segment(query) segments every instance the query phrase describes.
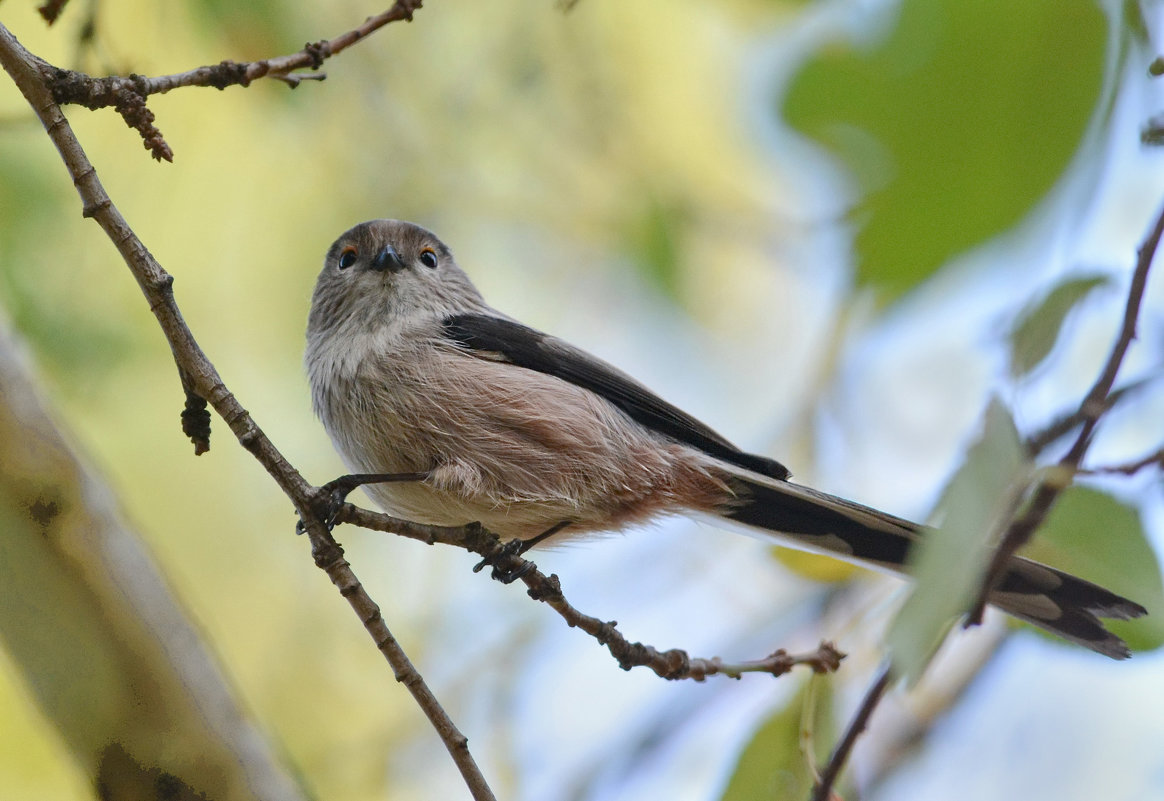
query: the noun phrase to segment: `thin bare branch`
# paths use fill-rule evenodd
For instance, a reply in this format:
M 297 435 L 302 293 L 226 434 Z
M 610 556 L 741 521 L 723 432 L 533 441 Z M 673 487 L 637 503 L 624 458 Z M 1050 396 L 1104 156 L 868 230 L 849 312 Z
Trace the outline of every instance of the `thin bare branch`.
M 120 113 L 128 126 L 139 132 L 146 148 L 157 161 L 173 161 L 173 152 L 154 123 L 155 117 L 146 104 L 146 97 L 186 86 L 210 86 L 221 90 L 232 85 L 248 86 L 253 81 L 265 77 L 275 78 L 294 88 L 303 80 L 323 80 L 325 74 L 296 75 L 293 71 L 301 69 L 317 70 L 325 60 L 349 47 L 385 25 L 398 20 L 411 21 L 414 12 L 422 6 L 422 0 L 398 0 L 388 11 L 366 19 L 363 24 L 332 39 L 309 43 L 298 53 L 252 62 L 226 61 L 176 74 L 151 78 L 137 74 L 96 78 L 81 72 L 60 68 L 29 54 L 31 61 L 39 70 L 55 101 L 60 105 L 76 104 L 95 109 L 112 106 Z
M 312 541 L 313 556 L 360 617 L 399 680 L 403 682 L 438 733 L 453 758 L 475 800 L 490 801 L 495 798 L 468 749 L 465 740 L 394 639 L 374 603 L 368 597 L 321 520 L 311 509 L 317 492 L 282 455 L 228 389 L 184 322 L 172 292 L 173 279 L 160 265 L 135 234 L 103 188 L 93 167 L 45 82 L 40 66 L 44 63 L 26 51 L 4 25 L 0 24 L 0 62 L 36 113 L 59 152 L 82 200 L 82 216 L 94 218 L 115 245 L 141 288 L 170 345 L 186 394 L 204 398 L 226 422 L 242 446 L 253 454 L 293 502 Z M 195 440 L 197 450 L 209 443 Z
M 883 697 L 892 677 L 891 666 L 887 665 L 867 692 L 860 706 L 851 721 L 842 739 L 833 752 L 827 765 L 814 789 L 811 797 L 812 801 L 830 801 L 833 796 L 832 790 L 859 736 L 865 729 L 871 716 Z
M 211 87 L 221 90 L 233 85 L 248 86 L 254 81 L 265 77 L 278 78 L 294 85 L 307 76 L 300 76 L 292 82 L 286 80 L 288 74 L 301 69 L 318 70 L 323 63 L 389 23 L 412 20 L 414 12 L 421 8 L 423 0 L 397 0 L 388 10 L 368 18 L 362 24 L 333 38 L 306 44 L 302 50 L 292 54 L 251 62 L 224 61 L 215 65 L 207 65 L 179 73 L 153 77 L 137 75 L 97 78 L 78 72 L 56 68 L 42 61 L 40 65 L 54 97 L 60 105 L 79 104 L 91 109 L 118 105 L 120 96 L 129 88 L 142 98 L 155 94 L 163 94 L 178 88 L 194 86 Z M 322 73 L 311 78 L 321 81 Z
M 702 681 L 713 674 L 738 678 L 744 673 L 766 673 L 778 677 L 798 665 L 805 665 L 817 673 L 835 672 L 845 656 L 832 643 L 822 642 L 816 650 L 801 654 L 792 654 L 779 650 L 760 660 L 728 664 L 718 657 L 706 658 L 692 657 L 679 648 L 660 651 L 652 646 L 627 640 L 618 629 L 616 621 L 605 621 L 581 612 L 566 601 L 558 575 L 542 573 L 535 564 L 510 553 L 496 535 L 475 524 L 462 527 L 447 527 L 418 524 L 344 503 L 334 514 L 335 521 L 353 524 L 432 544 L 452 545 L 481 555 L 502 574 L 519 575 L 530 597 L 551 607 L 572 627 L 581 629 L 605 647 L 625 671 L 638 666 L 647 667 L 664 679 Z M 327 495 L 321 491 L 317 503 L 327 504 Z
M 1087 416 L 1085 408 L 1077 408 L 1053 420 L 1044 428 L 1028 436 L 1024 442 L 1024 447 L 1032 457 L 1038 456 L 1053 443 L 1083 424 Z M 1161 376 L 1157 373 L 1137 380 L 1113 390 L 1103 402 L 1103 413 L 1107 413 L 1125 398 L 1139 392 Z
M 1122 325 L 1111 352 L 1096 381 L 1080 405 L 1078 415 L 1081 425 L 1080 430 L 1071 448 L 1057 465 L 1063 469 L 1052 472 L 1072 474 L 1077 471 L 1088 448 L 1099 420 L 1110 406 L 1109 399 L 1118 371 L 1136 333 L 1137 322 L 1150 268 L 1164 231 L 1164 208 L 1162 208 L 1139 251 L 1129 288 Z M 1003 575 L 1014 553 L 1027 542 L 1044 520 L 1067 483 L 1056 480 L 1046 480 L 1035 489 L 1024 512 L 1012 521 L 994 553 L 975 603 L 968 616 L 965 626 L 980 625 L 991 592 Z
M 1125 464 L 1111 465 L 1089 468 L 1079 470 L 1080 474 L 1095 475 L 1111 475 L 1115 474 L 1129 476 L 1133 475 L 1148 467 L 1155 467 L 1164 469 L 1164 448 L 1160 448 L 1153 453 L 1134 461 Z
M 342 548 L 317 518 L 306 522 L 306 528 L 312 543 L 312 553 L 317 566 L 326 572 L 334 585 L 356 613 L 379 650 L 393 669 L 395 679 L 407 688 L 434 728 L 460 770 L 475 801 L 495 801 L 495 796 L 477 765 L 468 747 L 468 740 L 453 722 L 389 629 L 378 605 L 373 601 L 354 574 L 344 556 Z
M 994 626 L 986 629 L 987 636 L 963 639 L 955 645 L 958 650 L 943 661 L 939 668 L 929 670 L 909 692 L 908 702 L 883 710 L 879 720 L 876 742 L 866 742 L 862 765 L 862 791 L 870 797 L 877 796 L 880 785 L 904 763 L 952 708 L 963 699 L 967 690 L 980 675 L 985 667 L 996 655 L 1008 634 L 1007 626 Z

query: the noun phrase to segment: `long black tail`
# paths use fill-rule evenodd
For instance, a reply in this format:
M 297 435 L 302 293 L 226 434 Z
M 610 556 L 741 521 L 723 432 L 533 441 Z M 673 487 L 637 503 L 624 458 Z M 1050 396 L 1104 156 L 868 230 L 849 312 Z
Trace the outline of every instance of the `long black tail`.
M 909 551 L 924 532 L 924 528 L 908 521 L 819 491 L 784 481 L 733 475 L 727 481 L 736 499 L 719 511 L 723 517 L 790 541 L 800 547 L 904 573 Z M 1131 655 L 1124 641 L 1105 629 L 1099 618 L 1131 619 L 1146 614 L 1144 607 L 1092 583 L 1031 560 L 1015 557 L 989 600 L 993 606 L 1066 639 L 1117 660 Z

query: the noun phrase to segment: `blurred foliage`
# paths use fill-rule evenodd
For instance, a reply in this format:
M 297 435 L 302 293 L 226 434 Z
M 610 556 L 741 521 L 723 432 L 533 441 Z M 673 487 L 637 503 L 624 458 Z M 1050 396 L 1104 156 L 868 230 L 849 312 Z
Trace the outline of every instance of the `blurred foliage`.
M 109 316 L 105 307 L 94 303 L 92 295 L 67 291 L 79 275 L 93 269 L 103 270 L 105 265 L 87 255 L 73 256 L 66 271 L 31 269 L 43 256 L 53 251 L 54 228 L 61 206 L 75 198 L 67 184 L 44 183 L 44 169 L 57 167 L 47 158 L 28 159 L 5 157 L 7 150 L 0 150 L 0 209 L 19 210 L 20 225 L 0 225 L 0 292 L 7 314 L 25 334 L 40 344 L 42 355 L 52 369 L 72 375 L 78 390 L 90 386 L 124 356 L 132 341 L 120 316 Z M 30 127 L 28 133 L 39 134 L 36 128 Z
M 1148 615 L 1132 621 L 1111 621 L 1107 626 L 1127 642 L 1134 651 L 1152 650 L 1164 644 L 1164 594 L 1160 562 L 1145 536 L 1144 526 L 1138 511 L 1104 492 L 1086 486 L 1073 486 L 1064 491 L 1053 508 L 1045 524 L 1023 551 L 1023 555 L 1051 564 L 1135 600 L 1148 610 Z
M 865 569 L 852 563 L 820 554 L 777 546 L 771 550 L 773 557 L 796 574 L 817 582 L 834 583 L 846 581 Z
M 893 655 L 895 672 L 912 685 L 919 678 L 954 621 L 973 603 L 1002 524 L 1013 514 L 1033 470 L 1009 412 L 996 398 L 987 408 L 981 434 L 946 487 L 936 508 L 937 525 L 911 553 L 914 587 L 890 627 L 886 638 Z
M 824 764 L 838 735 L 834 717 L 833 689 L 827 678 L 814 676 L 803 681 L 795 694 L 768 717 L 756 731 L 741 753 L 720 801 L 753 801 L 757 799 L 807 799 L 815 783 L 814 766 Z M 815 753 L 805 754 L 806 742 L 811 742 Z
M 1066 279 L 1049 291 L 1038 301 L 1021 312 L 1010 334 L 1011 372 L 1014 377 L 1021 377 L 1033 371 L 1050 353 L 1058 339 L 1065 320 L 1070 312 L 1095 289 L 1111 282 L 1107 276 L 1080 276 Z
M 629 233 L 629 240 L 646 275 L 665 293 L 676 298 L 680 297 L 680 268 L 682 261 L 677 235 L 683 228 L 683 211 L 675 205 L 669 206 L 649 198 L 647 206 L 640 217 L 632 217 L 632 229 Z
M 951 258 L 1011 228 L 1043 198 L 1078 150 L 1088 123 L 1099 107 L 1109 44 L 1108 20 L 1095 0 L 979 0 L 905 0 L 889 31 L 880 19 L 863 34 L 878 41 L 838 41 L 814 54 L 796 75 L 782 102 L 788 122 L 830 149 L 854 175 L 862 193 L 853 217 L 856 223 L 857 277 L 892 299 L 924 280 Z
M 295 51 L 303 46 L 298 17 L 284 0 L 248 0 L 242 3 L 229 0 L 200 0 L 188 4 L 193 20 L 198 23 L 202 34 L 212 41 L 220 42 L 217 46 L 224 49 L 224 58 L 240 61 L 249 61 Z M 315 38 L 330 38 L 341 31 L 321 31 Z

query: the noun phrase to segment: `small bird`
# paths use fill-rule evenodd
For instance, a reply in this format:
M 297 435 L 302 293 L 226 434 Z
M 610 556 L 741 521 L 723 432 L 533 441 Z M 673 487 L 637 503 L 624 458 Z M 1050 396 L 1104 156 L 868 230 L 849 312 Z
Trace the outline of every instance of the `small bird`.
M 432 233 L 412 223 L 387 219 L 364 222 L 341 235 L 329 249 L 312 297 L 305 358 L 315 410 L 349 469 L 361 474 L 381 474 L 365 490 L 386 512 L 421 523 L 454 526 L 477 522 L 503 539 L 524 545 L 615 530 L 666 515 L 700 513 L 744 525 L 787 544 L 903 573 L 912 546 L 926 533 L 923 526 L 790 481 L 790 472 L 777 461 L 740 450 L 711 428 L 663 400 L 622 371 L 568 343 L 524 325 L 489 306 L 454 259 L 451 250 Z M 989 599 L 994 607 L 1116 660 L 1130 655 L 1124 642 L 1104 628 L 1099 618 L 1133 618 L 1147 613 L 1142 606 L 1089 582 L 1040 563 L 1015 556 Z

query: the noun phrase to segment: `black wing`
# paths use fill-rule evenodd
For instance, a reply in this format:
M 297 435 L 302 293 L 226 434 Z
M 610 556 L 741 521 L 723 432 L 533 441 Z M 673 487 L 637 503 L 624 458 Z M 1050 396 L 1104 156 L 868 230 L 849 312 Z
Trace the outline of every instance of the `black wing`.
M 446 317 L 442 324 L 444 335 L 458 345 L 519 366 L 559 378 L 601 396 L 638 423 L 726 462 L 780 480 L 787 479 L 790 473 L 784 466 L 774 460 L 741 451 L 709 427 L 655 395 L 637 382 L 611 366 L 559 340 L 511 320 L 483 314 L 462 314 Z

